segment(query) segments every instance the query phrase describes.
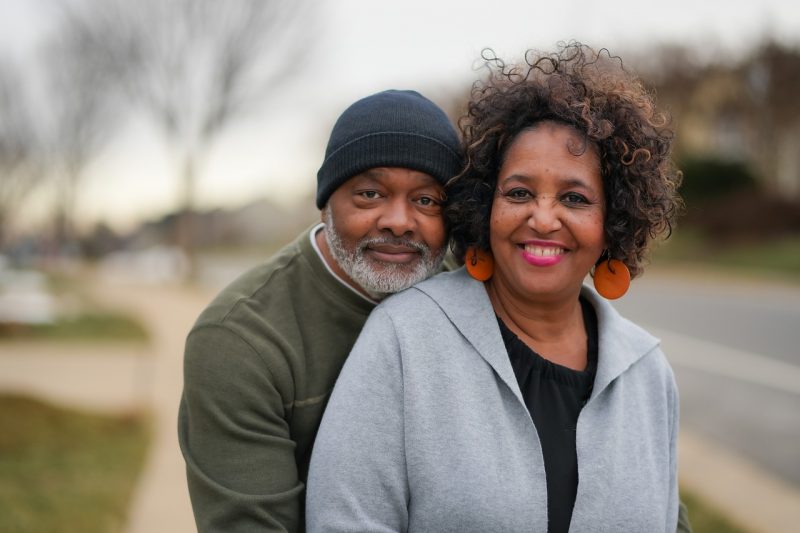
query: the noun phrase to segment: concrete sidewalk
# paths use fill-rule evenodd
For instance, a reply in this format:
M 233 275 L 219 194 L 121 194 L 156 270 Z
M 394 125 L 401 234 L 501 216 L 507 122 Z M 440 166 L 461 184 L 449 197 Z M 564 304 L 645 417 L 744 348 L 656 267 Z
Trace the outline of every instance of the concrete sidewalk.
M 192 532 L 196 530 L 188 496 L 184 467 L 177 440 L 177 414 L 182 385 L 182 364 L 184 339 L 194 320 L 213 295 L 210 291 L 192 290 L 181 287 L 102 285 L 93 280 L 90 289 L 92 299 L 111 309 L 122 309 L 137 315 L 150 332 L 151 341 L 149 345 L 60 343 L 44 342 L 0 342 L 0 391 L 29 394 L 61 405 L 98 412 L 124 412 L 147 409 L 153 413 L 154 435 L 144 469 L 134 494 L 129 513 L 128 533 Z
M 108 306 L 128 309 L 138 315 L 151 334 L 154 360 L 149 401 L 155 420 L 152 448 L 132 502 L 127 533 L 188 532 L 196 530 L 189 499 L 183 459 L 180 453 L 177 438 L 177 415 L 182 386 L 182 362 L 185 337 L 194 321 L 213 296 L 212 292 L 177 287 L 95 286 L 92 296 Z
M 185 335 L 198 314 L 213 296 L 213 292 L 174 287 L 107 286 L 94 284 L 92 296 L 108 307 L 127 309 L 137 314 L 150 330 L 152 338 L 151 346 L 122 348 L 109 346 L 67 348 L 54 344 L 0 343 L 0 389 L 31 393 L 62 404 L 103 411 L 122 411 L 141 406 L 148 406 L 155 415 L 155 433 L 152 448 L 131 505 L 127 533 L 190 532 L 195 530 L 186 485 L 183 461 L 178 448 L 176 430 L 177 410 L 182 387 L 182 358 Z M 779 480 L 744 459 L 683 429 L 680 440 L 680 478 L 682 485 L 698 494 L 752 532 L 794 532 L 800 522 L 800 489 Z M 120 353 L 109 354 L 110 348 Z
M 800 523 L 800 489 L 776 478 L 740 455 L 724 449 L 682 428 L 679 443 L 679 479 L 681 486 L 694 492 L 727 515 L 733 522 L 754 533 L 785 533 L 796 532 Z
M 89 345 L 75 342 L 60 343 L 49 341 L 33 342 L 12 341 L 0 343 L 0 389 L 5 393 L 23 393 L 53 403 L 96 412 L 116 413 L 139 410 L 151 403 L 153 376 L 157 360 L 150 346 L 106 343 Z

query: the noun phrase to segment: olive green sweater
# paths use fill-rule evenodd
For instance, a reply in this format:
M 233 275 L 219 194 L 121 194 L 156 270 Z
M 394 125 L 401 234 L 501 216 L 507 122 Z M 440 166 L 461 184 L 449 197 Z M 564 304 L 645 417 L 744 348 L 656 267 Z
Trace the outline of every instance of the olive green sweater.
M 189 490 L 198 530 L 234 532 L 255 531 L 302 531 L 304 488 L 312 446 L 328 396 L 343 364 L 368 315 L 374 305 L 335 279 L 311 244 L 309 230 L 305 232 L 266 263 L 248 272 L 222 291 L 198 318 L 185 343 L 184 387 L 179 416 L 179 442 L 186 462 Z

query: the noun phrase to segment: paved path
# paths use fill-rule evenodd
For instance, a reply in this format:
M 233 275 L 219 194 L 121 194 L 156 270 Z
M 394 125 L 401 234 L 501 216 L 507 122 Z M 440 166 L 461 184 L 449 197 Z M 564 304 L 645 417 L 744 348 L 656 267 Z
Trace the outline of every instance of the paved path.
M 154 436 L 143 473 L 136 488 L 129 512 L 130 518 L 126 533 L 178 533 L 195 531 L 186 484 L 184 466 L 178 447 L 176 431 L 178 404 L 182 388 L 182 359 L 184 338 L 195 318 L 213 296 L 212 292 L 173 287 L 103 285 L 93 281 L 91 291 L 93 299 L 110 308 L 125 309 L 138 315 L 150 332 L 151 341 L 148 345 L 17 342 L 0 343 L 0 390 L 34 395 L 62 405 L 100 412 L 123 412 L 148 408 L 154 415 Z
M 214 294 L 210 292 L 173 287 L 95 286 L 92 293 L 106 305 L 129 309 L 138 314 L 150 329 L 153 340 L 151 346 L 119 349 L 111 346 L 101 346 L 89 349 L 77 346 L 66 348 L 62 345 L 13 343 L 0 344 L 0 389 L 33 393 L 61 403 L 100 410 L 127 410 L 145 404 L 155 412 L 155 435 L 151 452 L 131 506 L 127 533 L 178 533 L 195 531 L 186 486 L 183 461 L 178 450 L 176 431 L 177 408 L 182 386 L 182 352 L 185 335 L 197 315 Z M 776 478 L 742 457 L 718 446 L 682 427 L 680 446 L 680 473 L 682 484 L 700 494 L 753 532 L 794 532 L 800 520 L 800 490 Z M 119 353 L 107 354 L 112 348 Z
M 50 402 L 93 411 L 115 413 L 140 410 L 144 406 L 150 405 L 151 392 L 156 361 L 151 347 L 146 345 L 115 344 L 89 345 L 77 342 L 58 343 L 54 342 L 20 342 L 0 342 L 0 390 L 6 393 L 20 393 L 32 395 Z
M 175 533 L 196 531 L 189 501 L 183 460 L 179 450 L 176 431 L 179 399 L 182 389 L 182 359 L 185 336 L 197 316 L 213 295 L 209 293 L 172 287 L 95 287 L 94 296 L 108 305 L 126 307 L 139 316 L 151 333 L 155 362 L 153 368 L 150 400 L 155 420 L 155 433 L 150 454 L 132 503 L 127 533 L 149 533 L 164 532 Z

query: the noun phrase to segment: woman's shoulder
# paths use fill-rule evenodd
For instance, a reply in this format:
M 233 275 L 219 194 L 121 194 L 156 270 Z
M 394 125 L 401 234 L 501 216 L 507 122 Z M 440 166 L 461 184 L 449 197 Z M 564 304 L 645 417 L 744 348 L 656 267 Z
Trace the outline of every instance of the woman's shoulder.
M 467 301 L 479 295 L 480 291 L 485 292 L 482 285 L 467 275 L 465 269 L 461 268 L 454 271 L 447 271 L 439 273 L 407 289 L 390 296 L 379 305 L 386 310 L 391 310 L 410 305 L 421 305 L 427 303 L 440 304 L 438 305 Z
M 647 350 L 659 344 L 660 340 L 635 322 L 621 315 L 613 305 L 604 298 L 598 295 L 595 290 L 584 284 L 581 294 L 594 308 L 598 322 L 598 329 L 601 335 L 617 337 L 627 339 L 630 348 L 638 350 Z
M 621 315 L 612 304 L 600 296 L 591 288 L 584 286 L 582 294 L 592 305 L 596 312 L 601 347 L 606 356 L 615 358 L 621 374 L 628 369 L 636 368 L 660 375 L 668 379 L 672 379 L 672 371 L 668 361 L 662 349 L 661 340 L 639 324 Z
M 401 323 L 419 327 L 428 327 L 434 323 L 438 325 L 451 324 L 460 329 L 470 329 L 493 318 L 494 314 L 483 283 L 473 280 L 462 268 L 452 272 L 442 272 L 386 299 L 376 308 L 376 312 L 388 314 L 397 325 Z M 491 324 L 497 325 L 491 320 Z

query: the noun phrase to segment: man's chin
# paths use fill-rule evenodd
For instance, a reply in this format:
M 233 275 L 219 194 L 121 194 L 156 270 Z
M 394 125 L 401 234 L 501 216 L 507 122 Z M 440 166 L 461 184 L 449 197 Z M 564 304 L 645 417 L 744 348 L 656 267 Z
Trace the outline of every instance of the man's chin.
M 353 277 L 356 282 L 371 293 L 390 294 L 407 288 L 425 279 L 430 275 L 421 268 L 419 261 L 408 263 L 387 263 L 370 261 L 369 273 L 362 271 Z
M 367 262 L 371 271 L 372 271 L 377 275 L 390 275 L 392 274 L 413 276 L 421 267 L 422 262 L 420 259 L 416 259 L 409 261 L 386 261 L 374 259 L 368 259 Z

